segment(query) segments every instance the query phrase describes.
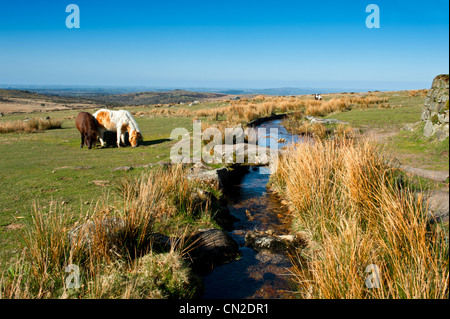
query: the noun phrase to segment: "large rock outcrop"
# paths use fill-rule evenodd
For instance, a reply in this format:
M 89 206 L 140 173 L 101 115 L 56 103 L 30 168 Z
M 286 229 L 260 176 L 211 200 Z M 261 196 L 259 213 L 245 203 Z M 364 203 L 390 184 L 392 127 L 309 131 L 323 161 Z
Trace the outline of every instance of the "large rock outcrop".
M 425 122 L 424 133 L 425 137 L 430 137 L 435 136 L 440 142 L 449 136 L 449 74 L 443 74 L 435 77 L 431 87 L 425 100 L 421 118 Z

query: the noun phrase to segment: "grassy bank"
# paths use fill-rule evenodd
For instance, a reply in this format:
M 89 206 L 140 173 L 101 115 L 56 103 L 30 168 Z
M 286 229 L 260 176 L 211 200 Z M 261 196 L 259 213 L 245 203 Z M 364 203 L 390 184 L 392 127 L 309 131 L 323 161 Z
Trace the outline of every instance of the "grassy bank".
M 123 179 L 119 193 L 122 200 L 117 202 L 99 202 L 88 212 L 82 215 L 57 204 L 45 209 L 35 205 L 31 223 L 22 233 L 23 239 L 23 253 L 20 260 L 9 266 L 0 281 L 0 298 L 191 298 L 198 294 L 200 287 L 200 281 L 192 272 L 184 255 L 186 251 L 185 242 L 193 232 L 200 228 L 217 227 L 213 219 L 215 213 L 218 190 L 212 190 L 211 186 L 195 180 L 187 179 L 182 168 L 178 166 L 165 170 L 159 169 L 136 178 Z M 72 264 L 80 268 L 80 280 L 78 289 L 70 289 L 65 280 L 67 278 L 66 267 Z M 172 237 L 171 247 L 161 251 L 155 251 L 155 233 Z
M 396 168 L 400 163 L 423 168 L 448 171 L 448 139 L 441 142 L 423 137 L 423 126 L 420 122 L 420 116 L 426 91 L 412 92 L 395 92 L 379 93 L 380 97 L 389 95 L 390 108 L 355 108 L 324 116 L 350 123 L 326 125 L 307 122 L 301 114 L 289 117 L 284 123 L 290 132 L 312 136 L 316 143 L 290 148 L 279 162 L 277 173 L 272 176 L 272 186 L 288 204 L 293 216 L 293 231 L 305 240 L 306 246 L 292 257 L 298 295 L 302 298 L 448 298 L 448 225 L 432 223 L 427 215 L 429 204 L 415 194 L 425 190 L 434 191 L 437 187 L 448 191 L 448 183 L 438 183 L 418 177 L 411 178 Z M 379 272 L 378 288 L 373 288 L 373 268 Z
M 430 226 L 426 213 L 426 204 L 418 199 L 398 171 L 386 162 L 386 158 L 380 150 L 367 141 L 359 142 L 349 139 L 345 143 L 327 140 L 292 148 L 279 160 L 277 173 L 272 176 L 273 187 L 287 202 L 292 212 L 294 221 L 293 228 L 306 242 L 306 248 L 293 257 L 298 293 L 303 298 L 448 298 L 448 246 L 445 242 L 449 227 L 438 224 Z M 368 265 L 375 265 L 379 271 L 379 288 L 370 288 L 366 283 Z

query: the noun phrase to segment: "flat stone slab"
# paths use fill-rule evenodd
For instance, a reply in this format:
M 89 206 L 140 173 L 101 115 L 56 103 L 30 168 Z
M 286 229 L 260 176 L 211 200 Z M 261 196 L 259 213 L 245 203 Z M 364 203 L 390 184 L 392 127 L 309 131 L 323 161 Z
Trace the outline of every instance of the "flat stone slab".
M 232 145 L 216 145 L 214 148 L 214 159 L 219 162 L 226 163 L 232 163 L 243 157 L 244 161 L 240 164 L 266 165 L 270 165 L 270 163 L 274 161 L 274 157 L 278 158 L 278 155 L 281 153 L 281 149 L 272 149 L 254 144 L 250 143 L 239 143 Z
M 250 231 L 246 233 L 245 238 L 245 245 L 254 249 L 257 251 L 267 250 L 273 253 L 285 253 L 296 246 L 300 243 L 298 239 L 293 235 L 278 235 L 269 230 L 270 231 Z
M 203 168 L 194 168 L 185 176 L 189 179 L 194 179 L 210 184 L 211 186 L 223 189 L 228 182 L 228 169 L 226 168 L 211 169 Z
M 415 175 L 436 181 L 441 182 L 446 182 L 449 178 L 449 172 L 447 171 L 437 171 L 429 170 L 418 168 L 411 167 L 406 165 L 401 165 L 400 168 L 401 169 L 410 174 Z
M 310 123 L 330 124 L 349 124 L 349 122 L 347 122 L 335 119 L 324 119 L 318 118 L 308 115 L 304 117 L 311 122 Z

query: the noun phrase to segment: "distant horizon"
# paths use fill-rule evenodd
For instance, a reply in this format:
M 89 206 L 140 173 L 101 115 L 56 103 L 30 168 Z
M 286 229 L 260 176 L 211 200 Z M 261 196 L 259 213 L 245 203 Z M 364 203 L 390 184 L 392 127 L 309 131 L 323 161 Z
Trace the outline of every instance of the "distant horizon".
M 357 85 L 351 82 L 347 85 L 339 86 L 339 83 L 325 82 L 323 84 L 315 83 L 305 84 L 265 85 L 225 85 L 227 84 L 219 85 L 203 84 L 199 83 L 195 84 L 185 84 L 177 85 L 173 84 L 161 85 L 131 85 L 97 84 L 35 84 L 31 83 L 27 84 L 13 83 L 0 83 L 0 88 L 43 90 L 59 89 L 63 90 L 78 89 L 107 89 L 140 90 L 144 91 L 161 90 L 197 90 L 201 89 L 210 90 L 253 90 L 288 89 L 311 90 L 340 90 L 344 91 L 355 90 L 368 91 L 366 90 L 394 91 L 424 89 L 431 88 L 432 78 L 427 81 L 419 82 L 415 81 L 407 82 L 381 82 L 376 83 L 372 82 L 364 82 L 358 81 Z

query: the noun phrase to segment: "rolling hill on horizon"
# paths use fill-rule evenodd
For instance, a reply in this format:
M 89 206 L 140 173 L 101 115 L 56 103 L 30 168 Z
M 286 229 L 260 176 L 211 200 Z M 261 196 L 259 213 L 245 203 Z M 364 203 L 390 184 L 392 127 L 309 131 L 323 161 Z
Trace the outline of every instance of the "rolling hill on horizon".
M 32 105 L 51 105 L 55 106 L 58 104 L 62 105 L 66 108 L 76 107 L 76 104 L 87 104 L 110 107 L 117 107 L 129 105 L 147 105 L 160 104 L 183 103 L 188 103 L 196 101 L 201 101 L 217 99 L 227 99 L 234 96 L 220 93 L 198 92 L 193 92 L 182 90 L 175 90 L 164 92 L 136 92 L 120 94 L 111 94 L 77 91 L 74 95 L 66 94 L 60 95 L 53 91 L 51 95 L 49 91 L 39 92 L 34 92 L 30 90 L 4 89 L 0 89 L 0 104 L 10 111 L 13 111 L 17 103 Z
M 171 91 L 161 92 L 139 92 L 120 94 L 104 95 L 90 96 L 89 99 L 100 103 L 114 106 L 125 105 L 143 105 L 160 104 L 179 103 L 181 102 L 186 103 L 193 102 L 197 100 L 201 101 L 203 100 L 227 98 L 230 95 L 219 93 L 194 92 L 176 89 Z

